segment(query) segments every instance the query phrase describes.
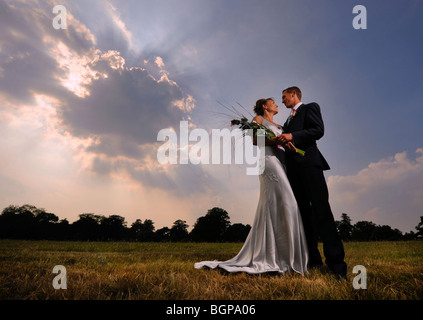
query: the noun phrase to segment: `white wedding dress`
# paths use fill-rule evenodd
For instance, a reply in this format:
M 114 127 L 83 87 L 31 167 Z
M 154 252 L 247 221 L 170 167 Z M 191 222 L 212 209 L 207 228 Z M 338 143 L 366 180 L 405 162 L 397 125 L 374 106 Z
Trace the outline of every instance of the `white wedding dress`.
M 304 275 L 307 271 L 308 255 L 306 240 L 299 209 L 285 171 L 284 158 L 284 151 L 271 146 L 265 146 L 265 170 L 259 177 L 260 185 L 260 195 L 255 217 L 253 224 L 244 244 L 239 253 L 232 259 L 225 261 L 204 261 L 195 263 L 194 267 L 198 269 L 205 267 L 212 268 L 220 268 L 230 272 L 245 272 L 251 274 L 258 274 L 268 272 L 276 272 L 282 274 L 293 271 Z M 269 128 L 277 135 L 281 134 L 281 129 L 263 118 L 263 125 Z

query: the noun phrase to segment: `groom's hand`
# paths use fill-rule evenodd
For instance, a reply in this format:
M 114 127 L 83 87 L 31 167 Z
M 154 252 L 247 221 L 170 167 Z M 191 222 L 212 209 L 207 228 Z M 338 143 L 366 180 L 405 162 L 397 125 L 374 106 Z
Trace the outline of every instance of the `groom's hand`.
M 279 143 L 283 145 L 286 144 L 290 142 L 292 142 L 293 138 L 291 133 L 284 133 L 286 134 L 282 134 L 277 137 L 278 144 Z
M 282 134 L 276 137 L 276 142 L 281 145 L 286 149 L 284 150 L 296 151 L 296 149 L 293 143 L 293 139 L 292 134 L 288 133 L 284 134 Z

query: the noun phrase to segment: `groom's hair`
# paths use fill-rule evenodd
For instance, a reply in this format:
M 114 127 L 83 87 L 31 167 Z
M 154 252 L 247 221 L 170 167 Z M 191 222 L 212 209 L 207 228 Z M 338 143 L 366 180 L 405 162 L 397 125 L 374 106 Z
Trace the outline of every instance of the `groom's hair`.
M 283 90 L 282 92 L 286 92 L 291 93 L 295 92 L 297 96 L 299 99 L 300 101 L 302 97 L 302 93 L 300 89 L 301 88 L 299 88 L 295 86 L 291 86 L 293 87 L 289 87 Z

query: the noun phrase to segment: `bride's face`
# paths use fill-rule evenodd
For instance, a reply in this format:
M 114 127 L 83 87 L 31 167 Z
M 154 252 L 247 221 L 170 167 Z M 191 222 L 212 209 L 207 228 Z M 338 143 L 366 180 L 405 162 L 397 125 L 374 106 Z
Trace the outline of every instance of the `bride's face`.
M 272 100 L 268 100 L 266 104 L 265 103 L 265 108 L 267 111 L 267 112 L 275 114 L 279 113 L 278 112 L 278 105 Z

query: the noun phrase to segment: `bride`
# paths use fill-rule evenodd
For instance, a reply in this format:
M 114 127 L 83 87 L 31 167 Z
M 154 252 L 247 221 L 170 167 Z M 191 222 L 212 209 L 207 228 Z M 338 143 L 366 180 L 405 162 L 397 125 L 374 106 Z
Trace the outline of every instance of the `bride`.
M 296 272 L 304 275 L 307 271 L 308 255 L 306 240 L 301 218 L 297 203 L 286 175 L 284 161 L 284 151 L 275 146 L 276 138 L 266 139 L 265 154 L 265 167 L 263 173 L 259 176 L 260 186 L 260 195 L 255 217 L 250 231 L 242 248 L 234 258 L 226 261 L 204 261 L 195 263 L 194 267 L 198 269 L 205 267 L 212 268 L 220 268 L 230 272 L 245 272 L 251 274 L 258 274 L 268 272 L 276 272 L 282 274 L 289 272 Z M 272 98 L 258 100 L 254 108 L 256 115 L 252 120 L 271 129 L 278 137 L 282 132 L 281 126 L 274 123 L 273 118 L 278 112 L 278 106 Z

